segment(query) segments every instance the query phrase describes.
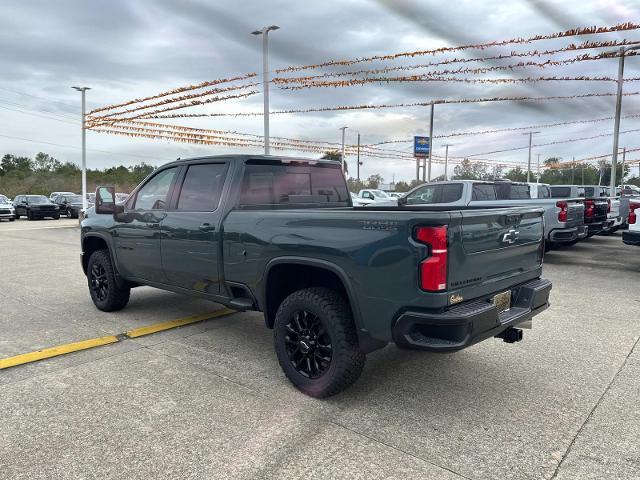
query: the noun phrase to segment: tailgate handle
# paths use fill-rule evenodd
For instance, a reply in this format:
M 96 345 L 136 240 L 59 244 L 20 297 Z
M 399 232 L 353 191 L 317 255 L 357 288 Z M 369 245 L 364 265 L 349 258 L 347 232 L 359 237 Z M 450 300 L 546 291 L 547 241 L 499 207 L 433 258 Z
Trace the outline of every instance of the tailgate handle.
M 517 225 L 521 222 L 522 215 L 518 214 L 513 214 L 511 215 L 506 215 L 505 220 L 505 224 L 506 226 Z

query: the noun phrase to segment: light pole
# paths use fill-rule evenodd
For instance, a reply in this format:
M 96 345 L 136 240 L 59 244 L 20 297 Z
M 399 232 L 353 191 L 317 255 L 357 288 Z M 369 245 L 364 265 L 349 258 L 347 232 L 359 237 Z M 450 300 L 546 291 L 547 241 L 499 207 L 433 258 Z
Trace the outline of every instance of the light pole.
M 630 51 L 640 49 L 640 45 L 636 45 L 629 47 L 624 47 L 620 48 L 620 53 L 618 75 L 615 117 L 613 143 L 612 161 L 610 181 L 610 191 L 615 193 L 616 183 L 616 172 L 619 137 L 619 132 L 621 109 L 624 69 L 624 64 L 625 54 Z
M 86 170 L 86 138 L 85 119 L 86 101 L 85 103 L 86 92 L 91 87 L 79 87 L 75 86 L 71 88 L 81 92 L 81 117 L 82 139 L 82 208 L 83 212 L 86 212 L 87 206 L 87 193 Z
M 358 131 L 357 138 L 357 180 L 359 183 L 360 177 L 360 168 L 361 164 L 360 157 L 360 143 L 361 137 L 359 132 Z
M 531 181 L 530 180 L 531 162 L 532 137 L 533 134 L 541 133 L 538 131 L 533 132 L 523 133 L 523 135 L 529 135 L 528 159 L 527 182 Z
M 536 183 L 539 183 L 540 173 L 540 158 L 541 154 L 539 152 L 537 155 L 537 174 Z
M 433 133 L 434 111 L 434 104 L 432 101 L 430 108 L 430 114 L 429 147 L 428 164 L 427 181 L 431 181 L 432 158 L 433 144 Z M 425 174 L 424 169 L 423 170 L 423 182 Z
M 342 131 L 342 137 L 341 154 L 341 158 L 342 170 L 344 174 L 345 172 L 345 131 L 348 127 L 347 126 L 343 126 L 338 129 Z
M 254 35 L 263 35 L 263 88 L 264 110 L 264 145 L 265 155 L 270 155 L 269 120 L 269 85 L 268 40 L 268 33 L 279 29 L 281 27 L 274 25 L 273 25 L 251 32 Z
M 448 152 L 449 146 L 452 146 L 452 144 L 445 144 L 445 164 L 444 173 L 445 181 L 449 180 L 448 179 L 448 175 L 447 173 L 448 167 Z

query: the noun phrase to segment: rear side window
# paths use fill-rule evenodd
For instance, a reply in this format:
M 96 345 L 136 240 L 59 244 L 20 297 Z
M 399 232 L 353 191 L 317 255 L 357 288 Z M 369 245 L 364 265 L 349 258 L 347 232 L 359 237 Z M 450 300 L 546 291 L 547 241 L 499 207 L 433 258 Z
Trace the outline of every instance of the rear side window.
M 177 210 L 188 211 L 213 211 L 217 209 L 225 179 L 227 166 L 221 162 L 217 164 L 195 164 L 189 166 L 182 185 L 180 192 L 177 206 Z
M 551 197 L 554 198 L 569 198 L 571 195 L 571 191 L 570 187 L 551 187 Z
M 589 197 L 596 197 L 595 190 L 593 187 L 584 187 L 584 196 Z
M 445 184 L 441 186 L 440 203 L 452 203 L 457 201 L 461 199 L 462 195 L 463 188 L 463 184 Z
M 545 185 L 538 185 L 537 198 L 541 199 L 546 198 L 551 198 L 550 188 Z
M 331 204 L 337 206 L 348 206 L 350 196 L 339 164 L 276 163 L 256 160 L 246 163 L 240 199 L 240 206 L 265 205 L 280 206 L 306 204 Z
M 486 184 L 474 183 L 472 190 L 472 200 L 477 201 L 488 201 L 497 199 L 496 190 L 493 184 Z

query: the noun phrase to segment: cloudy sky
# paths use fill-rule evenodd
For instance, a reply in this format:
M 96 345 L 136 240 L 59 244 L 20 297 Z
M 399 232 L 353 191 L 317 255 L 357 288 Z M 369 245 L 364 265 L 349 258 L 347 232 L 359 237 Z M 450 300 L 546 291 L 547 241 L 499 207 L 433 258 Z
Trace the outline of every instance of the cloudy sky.
M 31 155 L 43 150 L 60 159 L 80 163 L 79 94 L 69 88 L 73 85 L 89 85 L 88 109 L 156 93 L 188 84 L 261 70 L 261 42 L 248 32 L 275 23 L 282 28 L 270 36 L 271 68 L 350 58 L 484 42 L 550 33 L 576 27 L 640 21 L 640 3 L 636 0 L 499 0 L 444 2 L 433 0 L 327 0 L 322 2 L 194 0 L 28 1 L 7 0 L 0 3 L 0 17 L 4 19 L 0 37 L 0 152 Z M 428 82 L 360 86 L 347 88 L 288 91 L 271 88 L 272 110 L 333 105 L 424 102 L 442 98 L 565 95 L 593 92 L 614 93 L 616 85 L 610 82 L 542 82 L 533 84 L 475 85 Z M 614 97 L 575 100 L 444 105 L 436 107 L 434 134 L 439 134 L 600 118 L 614 115 Z M 355 112 L 271 115 L 271 135 L 339 142 L 339 126 L 348 125 L 347 142 L 354 142 L 358 131 L 364 144 L 428 133 L 428 107 Z M 129 165 L 143 161 L 158 165 L 178 157 L 229 152 L 223 147 L 189 145 L 88 133 L 88 161 L 91 166 Z M 518 132 L 435 140 L 434 153 L 443 154 L 448 141 L 451 155 L 464 156 L 527 145 L 527 138 Z M 510 78 L 557 75 L 617 76 L 617 59 L 580 63 L 560 69 L 533 69 L 485 74 L 485 78 Z M 640 40 L 640 29 L 625 32 L 577 37 L 484 51 L 466 51 L 453 55 L 461 58 L 558 47 L 587 40 Z M 611 152 L 612 137 L 534 148 L 534 155 L 584 158 Z M 613 132 L 612 120 L 557 128 L 544 128 L 533 138 L 536 144 Z M 365 158 L 361 176 L 379 173 L 387 180 L 413 179 L 416 170 L 411 161 Z M 184 125 L 262 134 L 262 117 L 216 118 L 181 120 Z M 216 112 L 261 111 L 263 99 L 259 96 L 193 109 L 197 113 Z M 497 161 L 527 161 L 527 149 L 481 156 Z M 376 67 L 450 59 L 452 55 L 374 63 Z M 622 115 L 640 114 L 639 97 L 625 97 Z M 640 148 L 639 131 L 621 135 L 621 146 Z M 625 77 L 640 77 L 640 58 L 628 58 Z M 640 118 L 623 119 L 621 130 L 640 129 Z M 639 82 L 627 82 L 624 91 L 640 91 Z M 410 152 L 410 143 L 389 147 Z M 570 58 L 581 52 L 556 57 Z M 640 152 L 628 156 L 638 160 Z

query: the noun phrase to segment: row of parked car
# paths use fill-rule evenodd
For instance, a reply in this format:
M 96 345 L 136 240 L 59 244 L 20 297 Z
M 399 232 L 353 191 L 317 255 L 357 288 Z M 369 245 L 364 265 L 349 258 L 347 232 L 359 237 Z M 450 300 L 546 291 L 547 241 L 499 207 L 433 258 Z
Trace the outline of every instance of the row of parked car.
M 407 207 L 422 205 L 454 207 L 461 206 L 481 207 L 518 206 L 523 205 L 541 207 L 544 211 L 544 231 L 547 250 L 562 245 L 570 245 L 597 234 L 610 234 L 622 228 L 628 228 L 623 235 L 623 242 L 640 246 L 640 226 L 636 218 L 636 210 L 640 214 L 640 191 L 639 187 L 625 185 L 618 187 L 614 193 L 608 187 L 593 185 L 555 185 L 501 181 L 458 180 L 423 184 L 395 199 L 389 193 L 373 189 L 361 190 L 355 197 L 354 206 L 388 206 L 394 204 Z
M 0 220 L 6 220 L 13 221 L 22 217 L 26 217 L 30 220 L 49 218 L 58 220 L 62 214 L 69 218 L 79 218 L 83 208 L 82 195 L 71 192 L 52 192 L 49 197 L 42 195 L 31 195 L 25 194 L 16 196 L 13 201 L 4 195 L 0 195 Z M 87 196 L 87 208 L 92 207 L 95 200 L 95 194 L 90 192 Z M 124 202 L 128 198 L 128 194 L 118 193 L 116 196 L 116 202 Z

